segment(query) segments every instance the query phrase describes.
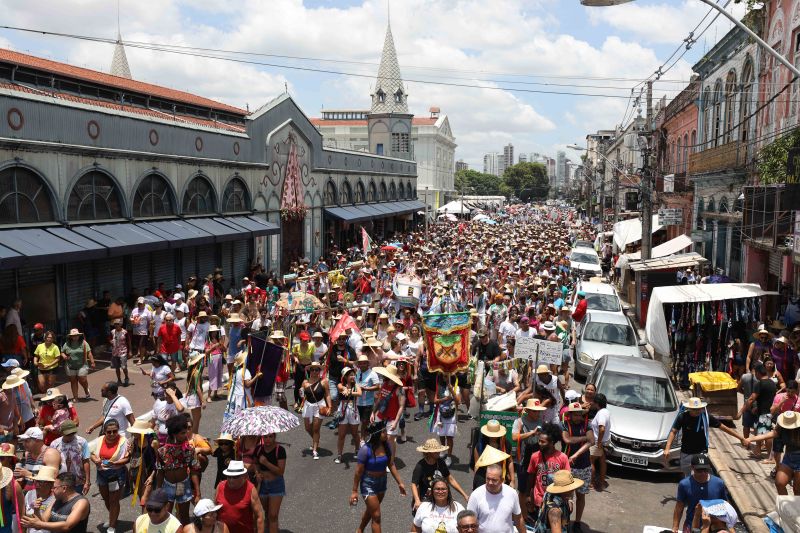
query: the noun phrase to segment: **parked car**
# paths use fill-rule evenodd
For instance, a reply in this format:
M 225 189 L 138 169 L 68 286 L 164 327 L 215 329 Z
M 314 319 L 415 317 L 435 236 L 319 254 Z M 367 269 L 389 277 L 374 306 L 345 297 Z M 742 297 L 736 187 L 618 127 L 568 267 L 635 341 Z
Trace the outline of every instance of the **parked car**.
M 606 396 L 611 417 L 611 438 L 606 447 L 608 463 L 624 467 L 669 473 L 680 471 L 680 437 L 673 442 L 669 457 L 664 457 L 664 448 L 673 423 L 679 411 L 679 404 L 672 384 L 662 363 L 654 360 L 613 355 L 606 355 L 599 360 L 591 372 L 587 382 L 595 385 L 598 392 Z
M 636 333 L 630 324 L 626 316 L 618 312 L 596 311 L 588 311 L 583 321 L 577 325 L 575 375 L 579 377 L 586 377 L 599 359 L 605 355 L 618 355 L 632 357 L 641 357 L 640 347 L 646 344 L 644 340 L 638 340 Z
M 573 246 L 573 248 L 589 248 L 594 249 L 594 245 L 592 241 L 582 240 L 577 240 Z
M 577 292 L 585 292 L 587 303 L 587 310 L 592 311 L 618 312 L 624 315 L 627 307 L 622 305 L 621 301 L 614 286 L 608 283 L 602 283 L 579 281 L 576 287 L 572 304 L 573 309 L 577 303 Z
M 591 277 L 598 277 L 602 276 L 602 270 L 599 258 L 595 250 L 590 247 L 575 247 L 569 256 L 571 273 L 582 279 L 587 279 Z

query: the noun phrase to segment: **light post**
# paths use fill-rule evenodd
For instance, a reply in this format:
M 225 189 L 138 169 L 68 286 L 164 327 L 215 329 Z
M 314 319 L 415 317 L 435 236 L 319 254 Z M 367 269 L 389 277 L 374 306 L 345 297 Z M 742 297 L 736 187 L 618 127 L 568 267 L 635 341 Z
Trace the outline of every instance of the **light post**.
M 428 222 L 429 215 L 429 211 L 430 207 L 428 201 L 428 191 L 429 187 L 425 186 L 425 222 L 424 228 L 425 236 L 425 242 L 428 243 L 428 228 L 429 220 Z
M 770 55 L 790 71 L 795 76 L 800 77 L 800 71 L 783 56 L 769 45 L 754 32 L 743 23 L 724 9 L 721 5 L 717 4 L 714 0 L 699 0 L 713 9 L 717 11 L 728 19 L 755 41 Z M 580 0 L 582 5 L 592 7 L 605 7 L 618 5 L 628 3 L 635 0 Z

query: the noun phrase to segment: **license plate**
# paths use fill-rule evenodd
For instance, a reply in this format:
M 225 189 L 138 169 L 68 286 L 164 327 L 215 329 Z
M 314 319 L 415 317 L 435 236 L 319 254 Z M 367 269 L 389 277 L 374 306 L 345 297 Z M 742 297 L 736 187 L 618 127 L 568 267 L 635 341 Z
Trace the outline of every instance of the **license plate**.
M 622 454 L 621 459 L 622 463 L 633 464 L 633 465 L 646 467 L 648 464 L 648 460 L 645 458 L 630 455 L 626 455 Z

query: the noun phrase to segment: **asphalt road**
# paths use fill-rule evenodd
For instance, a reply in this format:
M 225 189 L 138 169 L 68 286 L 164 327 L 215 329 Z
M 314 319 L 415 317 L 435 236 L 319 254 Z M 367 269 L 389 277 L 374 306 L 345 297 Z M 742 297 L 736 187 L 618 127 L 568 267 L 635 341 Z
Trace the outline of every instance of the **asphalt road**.
M 287 494 L 283 502 L 280 518 L 281 531 L 296 533 L 314 532 L 319 533 L 355 531 L 363 508 L 363 502 L 354 508 L 348 505 L 355 464 L 348 438 L 343 464 L 335 464 L 336 437 L 333 431 L 323 426 L 319 461 L 304 452 L 311 440 L 301 427 L 279 437 L 280 444 L 286 448 L 288 456 L 286 476 Z M 677 480 L 674 476 L 659 476 L 619 469 L 609 469 L 609 488 L 604 492 L 589 492 L 583 521 L 592 532 L 641 532 L 644 525 L 670 526 Z M 391 481 L 382 508 L 384 531 L 390 533 L 405 533 L 411 530 L 410 496 L 401 497 L 395 483 Z M 429 437 L 426 421 L 414 422 L 412 417 L 407 422 L 407 442 L 399 445 L 397 464 L 408 491 L 413 468 L 421 456 L 415 449 Z M 469 454 L 467 446 L 470 429 L 477 424 L 473 421 L 462 421 L 459 426 L 452 472 L 467 492 L 472 485 L 472 475 L 467 466 Z M 223 400 L 210 405 L 203 413 L 200 434 L 212 438 L 217 437 L 224 407 Z M 105 531 L 99 526 L 108 516 L 94 484 L 90 493 L 92 509 L 90 531 Z M 132 508 L 130 498 L 123 501 L 117 532 L 131 531 L 133 523 L 139 513 L 139 507 Z M 203 476 L 202 494 L 213 499 L 214 462 Z M 134 391 L 130 388 L 121 392 L 133 397 Z M 291 390 L 286 395 L 291 399 Z

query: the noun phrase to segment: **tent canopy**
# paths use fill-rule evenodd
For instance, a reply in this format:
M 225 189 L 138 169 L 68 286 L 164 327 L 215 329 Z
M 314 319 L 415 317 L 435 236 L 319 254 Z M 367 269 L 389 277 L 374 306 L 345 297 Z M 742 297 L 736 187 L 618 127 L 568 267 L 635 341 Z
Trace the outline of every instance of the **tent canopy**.
M 614 242 L 620 250 L 624 250 L 627 245 L 641 240 L 642 236 L 642 220 L 635 218 L 616 222 L 613 227 L 614 235 Z M 652 234 L 663 228 L 658 223 L 658 215 L 652 215 Z
M 458 214 L 462 212 L 462 204 L 460 200 L 454 200 L 437 209 L 437 211 L 441 213 Z M 463 207 L 463 211 L 465 214 L 469 214 L 470 210 L 465 204 Z
M 653 248 L 651 252 L 651 258 L 656 258 L 663 257 L 675 254 L 692 245 L 691 238 L 685 235 L 681 235 L 677 237 Z M 621 254 L 618 259 L 615 267 L 624 271 L 629 262 L 641 260 L 641 252 L 634 252 L 627 254 Z
M 647 338 L 655 352 L 664 355 L 669 354 L 670 350 L 666 319 L 664 312 L 663 304 L 672 303 L 680 303 L 703 302 L 758 297 L 769 295 L 776 295 L 776 292 L 762 290 L 758 284 L 736 283 L 727 283 L 725 284 L 710 284 L 682 285 L 658 287 L 653 289 L 650 299 L 645 330 Z

